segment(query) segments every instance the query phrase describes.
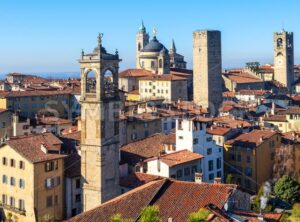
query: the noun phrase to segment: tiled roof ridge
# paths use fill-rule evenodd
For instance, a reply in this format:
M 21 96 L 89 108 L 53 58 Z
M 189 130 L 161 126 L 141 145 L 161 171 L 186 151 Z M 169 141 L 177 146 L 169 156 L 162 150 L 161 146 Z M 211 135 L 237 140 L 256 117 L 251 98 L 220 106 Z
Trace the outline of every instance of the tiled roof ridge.
M 146 206 L 153 205 L 153 204 L 159 195 L 167 189 L 162 189 L 165 188 L 168 184 L 169 186 L 171 182 L 172 181 L 167 178 L 165 178 L 161 180 L 164 182 L 157 188 L 153 195 L 150 199 L 148 203 L 147 205 L 146 203 Z M 137 221 L 140 217 L 142 212 L 140 212 L 136 219 L 133 221 Z

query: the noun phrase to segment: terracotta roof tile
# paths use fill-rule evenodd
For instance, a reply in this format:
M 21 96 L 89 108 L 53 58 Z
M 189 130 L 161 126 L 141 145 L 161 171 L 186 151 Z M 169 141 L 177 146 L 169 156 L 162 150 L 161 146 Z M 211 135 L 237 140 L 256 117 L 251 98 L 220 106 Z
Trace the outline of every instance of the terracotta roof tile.
M 143 77 L 147 76 L 152 75 L 152 72 L 144 69 L 129 69 L 125 70 L 119 73 L 119 78 L 134 77 Z
M 203 156 L 197 153 L 192 152 L 188 150 L 180 150 L 182 151 L 178 151 L 171 153 L 162 155 L 158 157 L 151 158 L 144 160 L 147 162 L 149 161 L 158 159 L 163 162 L 170 167 L 172 167 L 186 163 L 193 161 L 202 159 L 203 157 Z
M 226 127 L 213 126 L 211 127 L 206 129 L 206 130 L 208 134 L 217 135 L 222 135 L 222 136 L 227 134 L 227 133 L 231 131 L 231 129 Z
M 128 176 L 120 177 L 120 186 L 132 189 L 143 185 L 152 181 L 158 180 L 162 179 L 162 177 L 155 175 L 153 175 L 145 173 L 135 172 L 137 173 L 129 174 Z
M 227 73 L 223 74 L 223 75 L 232 81 L 238 83 L 249 83 L 264 82 L 259 78 L 250 74 L 244 73 Z
M 54 159 L 66 157 L 64 155 L 56 154 L 44 153 L 41 149 L 42 144 L 48 151 L 53 151 L 57 152 L 61 150 L 62 141 L 60 140 L 55 136 L 51 133 L 45 133 L 43 134 L 31 135 L 27 136 L 13 137 L 9 140 L 6 143 L 15 150 L 27 159 L 32 163 L 41 162 Z
M 67 221 L 72 222 L 109 221 L 113 215 L 119 213 L 124 219 L 137 219 L 142 209 L 150 204 L 152 205 L 156 205 L 160 208 L 159 217 L 164 221 L 168 221 L 168 217 L 172 217 L 174 221 L 186 221 L 190 213 L 195 212 L 209 204 L 213 204 L 219 208 L 222 209 L 230 197 L 232 193 L 237 187 L 236 185 L 220 184 L 209 184 L 178 181 L 167 179 L 161 179 L 163 180 L 153 181 L 148 183 L 128 192 L 97 207 L 91 210 L 76 216 Z
M 264 140 L 269 138 L 277 134 L 277 132 L 272 130 L 254 130 L 250 132 L 242 134 L 234 139 L 230 140 L 227 141 L 226 144 L 234 145 L 237 144 L 249 144 L 253 146 L 257 146 L 264 142 Z
M 157 156 L 164 150 L 163 143 L 163 142 L 166 138 L 165 134 L 160 133 L 159 134 L 155 134 L 151 136 L 125 145 L 120 148 L 121 154 L 121 159 L 128 163 L 132 165 L 134 165 L 140 161 L 149 158 Z

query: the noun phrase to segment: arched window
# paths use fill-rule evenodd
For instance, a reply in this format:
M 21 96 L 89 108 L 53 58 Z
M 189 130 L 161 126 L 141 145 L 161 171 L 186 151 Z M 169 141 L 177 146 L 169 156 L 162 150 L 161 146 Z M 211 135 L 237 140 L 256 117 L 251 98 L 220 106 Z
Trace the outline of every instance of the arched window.
M 141 49 L 141 45 L 142 44 L 138 43 L 138 51 L 142 50 Z
M 282 38 L 278 38 L 277 41 L 277 48 L 281 48 L 282 46 Z
M 104 78 L 104 96 L 109 97 L 110 97 L 114 96 L 117 89 L 114 83 L 114 78 L 113 74 L 111 70 L 107 69 L 103 74 Z
M 159 68 L 162 68 L 162 59 L 160 59 L 159 62 Z
M 86 92 L 89 93 L 96 93 L 96 84 L 97 86 L 96 80 L 96 76 L 94 71 L 92 70 L 91 70 L 87 73 L 86 80 Z

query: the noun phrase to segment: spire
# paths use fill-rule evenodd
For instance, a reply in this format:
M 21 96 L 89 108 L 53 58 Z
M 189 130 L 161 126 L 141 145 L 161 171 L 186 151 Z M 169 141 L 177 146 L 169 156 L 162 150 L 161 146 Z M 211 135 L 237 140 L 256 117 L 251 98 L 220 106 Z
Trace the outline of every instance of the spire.
M 171 48 L 170 46 L 170 51 L 176 52 L 176 48 L 175 44 L 174 39 L 172 39 Z
M 146 29 L 144 25 L 143 21 L 142 19 L 141 27 L 140 25 L 139 32 L 146 33 Z

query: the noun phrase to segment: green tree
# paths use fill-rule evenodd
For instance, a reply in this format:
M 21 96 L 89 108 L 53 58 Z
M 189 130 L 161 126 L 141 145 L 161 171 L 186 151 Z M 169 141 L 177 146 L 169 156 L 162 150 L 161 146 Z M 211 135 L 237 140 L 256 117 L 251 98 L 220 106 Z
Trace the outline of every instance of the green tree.
M 129 219 L 122 219 L 120 214 L 117 214 L 113 216 L 110 220 L 110 222 L 133 222 L 133 220 Z
M 291 219 L 293 219 L 295 221 L 300 221 L 300 203 L 297 203 L 293 205 Z
M 300 197 L 300 187 L 299 183 L 294 180 L 290 177 L 286 175 L 282 177 L 276 182 L 276 183 L 274 187 L 274 191 L 277 196 L 282 199 L 290 203 L 295 203 L 293 202 L 299 201 Z
M 157 206 L 149 206 L 144 208 L 143 207 L 140 218 L 138 221 L 141 222 L 162 222 L 162 221 L 159 217 L 159 207 Z
M 226 184 L 234 184 L 234 182 L 232 174 L 228 174 L 226 178 Z
M 202 208 L 197 212 L 191 213 L 188 218 L 188 221 L 186 222 L 202 222 L 206 221 L 206 220 L 208 217 L 210 213 L 209 211 L 203 208 Z

